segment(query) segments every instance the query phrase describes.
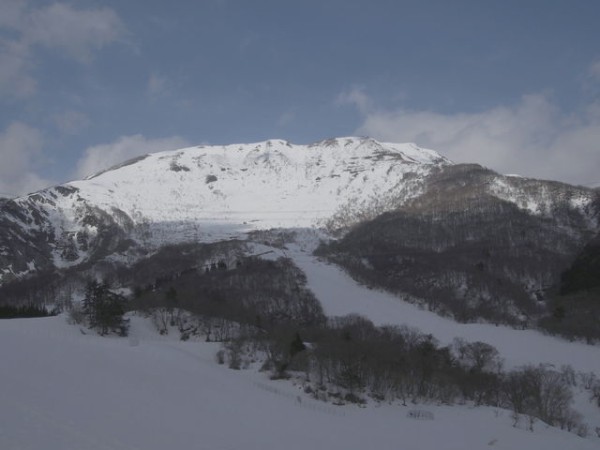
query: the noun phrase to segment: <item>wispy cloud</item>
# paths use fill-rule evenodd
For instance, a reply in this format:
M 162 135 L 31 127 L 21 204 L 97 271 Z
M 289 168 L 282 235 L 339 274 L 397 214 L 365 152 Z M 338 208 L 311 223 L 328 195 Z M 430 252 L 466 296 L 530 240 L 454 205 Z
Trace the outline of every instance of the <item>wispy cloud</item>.
M 367 114 L 372 106 L 372 102 L 370 98 L 366 93 L 363 87 L 356 86 L 348 90 L 343 91 L 337 96 L 336 100 L 336 104 L 340 106 L 345 105 L 350 105 L 355 107 L 362 113 Z
M 591 78 L 598 82 L 600 82 L 600 59 L 591 64 L 589 70 L 589 74 Z
M 137 133 L 137 135 L 125 136 L 121 137 L 110 143 L 93 146 L 86 149 L 82 157 L 77 164 L 77 168 L 74 174 L 74 178 L 84 178 L 91 175 L 132 158 L 146 154 L 161 151 L 173 150 L 189 146 L 189 143 L 183 138 L 176 136 L 164 138 L 150 139 L 143 136 Z
M 65 3 L 55 3 L 46 7 L 32 10 L 27 18 L 27 26 L 21 30 L 24 39 L 31 44 L 62 50 L 69 56 L 81 62 L 87 62 L 92 58 L 93 52 L 111 43 L 124 40 L 126 32 L 125 26 L 113 10 L 106 8 L 87 10 L 78 10 Z
M 167 78 L 163 76 L 156 73 L 152 73 L 149 77 L 147 82 L 146 91 L 149 96 L 153 99 L 161 96 L 166 94 L 169 90 L 169 84 Z
M 18 28 L 21 26 L 26 10 L 26 0 L 3 0 L 0 4 L 0 27 Z
M 0 170 L 0 195 L 7 196 L 22 195 L 34 191 L 52 184 L 50 180 L 42 179 L 36 172 L 36 161 L 41 155 L 43 143 L 42 134 L 35 128 L 20 122 L 14 122 L 0 133 Z
M 79 133 L 89 126 L 90 121 L 87 115 L 79 111 L 69 110 L 54 115 L 53 120 L 54 124 L 63 135 L 75 135 Z
M 54 3 L 47 6 L 33 7 L 25 0 L 4 0 L 0 5 L 0 95 L 14 95 L 23 97 L 32 95 L 36 89 L 36 82 L 32 75 L 32 71 L 35 65 L 35 55 L 39 48 L 44 48 L 58 52 L 63 56 L 86 64 L 91 61 L 95 52 L 110 44 L 117 42 L 126 42 L 127 29 L 117 14 L 109 8 L 87 9 L 78 9 L 66 3 Z
M 9 95 L 21 98 L 30 96 L 36 91 L 37 83 L 30 74 L 33 64 L 28 46 L 20 42 L 0 39 L 0 97 L 3 95 Z
M 293 123 L 296 118 L 296 113 L 293 111 L 289 110 L 282 113 L 279 117 L 277 121 L 277 124 L 281 127 L 287 126 Z

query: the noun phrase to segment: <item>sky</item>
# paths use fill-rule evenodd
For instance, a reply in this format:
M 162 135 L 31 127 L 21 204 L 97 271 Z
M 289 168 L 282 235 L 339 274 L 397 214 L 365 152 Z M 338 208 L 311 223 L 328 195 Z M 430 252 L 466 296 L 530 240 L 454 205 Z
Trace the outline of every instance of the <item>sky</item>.
M 253 142 L 276 138 L 303 145 L 334 136 L 369 136 L 386 142 L 410 142 L 436 150 L 453 161 L 478 163 L 498 171 L 585 185 L 600 185 L 600 4 L 595 0 L 300 0 L 179 0 L 173 3 L 156 0 L 80 0 L 74 1 L 0 0 L 0 196 L 13 196 L 83 177 L 140 154 L 195 145 Z

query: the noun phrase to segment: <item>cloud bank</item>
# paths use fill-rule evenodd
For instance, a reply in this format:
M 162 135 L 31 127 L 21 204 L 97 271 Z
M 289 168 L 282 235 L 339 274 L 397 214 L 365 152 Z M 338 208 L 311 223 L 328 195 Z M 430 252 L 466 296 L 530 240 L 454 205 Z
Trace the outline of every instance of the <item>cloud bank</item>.
M 48 187 L 57 183 L 56 180 L 45 179 L 37 174 L 40 167 L 39 161 L 43 161 L 44 137 L 39 130 L 21 122 L 14 122 L 0 133 L 0 197 L 16 197 Z M 139 135 L 123 136 L 110 143 L 92 146 L 86 149 L 79 160 L 72 176 L 76 179 L 84 178 L 132 158 L 149 153 L 171 150 L 191 146 L 185 139 L 176 136 L 153 139 Z
M 398 142 L 414 142 L 420 146 L 434 149 L 456 162 L 478 163 L 502 173 L 516 173 L 530 177 L 558 180 L 574 184 L 591 185 L 600 182 L 600 103 L 594 101 L 576 114 L 562 112 L 548 96 L 540 94 L 525 95 L 514 105 L 497 107 L 476 113 L 464 113 L 444 114 L 432 111 L 419 111 L 403 109 L 385 110 L 376 108 L 362 89 L 356 89 L 341 93 L 336 102 L 356 106 L 362 117 L 360 126 L 356 130 L 357 134 L 371 136 L 380 140 Z M 599 65 L 592 65 L 591 73 L 595 73 Z

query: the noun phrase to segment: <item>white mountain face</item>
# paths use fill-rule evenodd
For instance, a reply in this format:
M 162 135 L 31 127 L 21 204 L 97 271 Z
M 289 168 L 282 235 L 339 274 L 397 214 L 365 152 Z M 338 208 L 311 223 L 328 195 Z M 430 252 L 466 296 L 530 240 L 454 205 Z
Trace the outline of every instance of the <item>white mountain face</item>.
M 188 241 L 209 242 L 244 237 L 246 232 L 275 228 L 302 228 L 355 223 L 394 209 L 423 193 L 426 179 L 433 172 L 454 164 L 436 151 L 420 148 L 414 144 L 382 143 L 369 138 L 342 137 L 306 145 L 296 145 L 280 140 L 222 146 L 201 146 L 156 153 L 137 158 L 82 180 L 47 189 L 25 197 L 1 203 L 0 221 L 5 229 L 0 235 L 0 277 L 25 274 L 45 268 L 74 266 L 111 255 L 126 255 L 131 248 L 154 249 L 164 244 Z M 489 194 L 514 203 L 534 214 L 551 212 L 555 196 L 542 185 L 533 197 L 521 188 L 527 180 L 498 175 L 486 188 Z M 592 201 L 593 190 L 575 189 L 571 204 L 583 210 Z
M 23 241 L 35 240 L 39 246 L 50 246 L 55 267 L 73 266 L 84 262 L 102 247 L 104 253 L 115 252 L 117 233 L 149 249 L 163 244 L 186 241 L 210 242 L 239 237 L 246 232 L 260 229 L 310 227 L 321 226 L 345 205 L 358 210 L 399 192 L 406 198 L 419 194 L 419 181 L 433 168 L 452 163 L 434 151 L 420 148 L 413 144 L 397 144 L 381 143 L 372 139 L 348 137 L 328 140 L 308 145 L 294 145 L 282 140 L 271 140 L 259 143 L 222 146 L 201 146 L 152 154 L 132 160 L 83 180 L 72 182 L 15 200 L 7 221 Z M 4 272 L 16 274 L 32 270 L 33 255 L 20 265 L 28 267 L 24 270 L 4 266 Z M 0 242 L 1 250 L 7 256 L 11 253 L 9 244 Z
M 209 263 L 227 256 L 227 244 L 234 248 L 225 268 L 239 269 L 235 245 L 250 255 L 266 259 L 289 258 L 307 276 L 307 285 L 322 304 L 327 315 L 362 314 L 377 323 L 415 326 L 448 345 L 457 337 L 496 345 L 510 368 L 526 363 L 571 364 L 575 370 L 598 375 L 597 347 L 559 341 L 530 330 L 515 330 L 490 324 L 457 324 L 450 317 L 434 317 L 435 297 L 427 308 L 402 302 L 397 295 L 374 289 L 387 276 L 398 281 L 437 289 L 458 306 L 447 311 L 477 311 L 472 320 L 486 319 L 478 303 L 509 311 L 501 318 L 519 316 L 521 304 L 506 302 L 498 285 L 523 288 L 509 291 L 527 307 L 538 301 L 536 296 L 549 270 L 539 268 L 548 260 L 571 259 L 600 228 L 600 198 L 595 190 L 552 182 L 500 175 L 476 165 L 456 165 L 434 151 L 407 144 L 381 143 L 369 138 L 335 138 L 309 145 L 295 145 L 280 140 L 224 146 L 200 146 L 139 157 L 88 178 L 56 186 L 16 200 L 0 200 L 0 298 L 32 299 L 44 292 L 53 303 L 62 296 L 77 300 L 87 274 L 99 275 L 128 266 L 116 276 L 120 293 L 140 287 L 160 298 L 170 280 L 177 280 L 180 295 L 186 291 L 185 277 L 197 279 L 231 272 L 205 273 Z M 27 395 L 38 374 L 47 375 L 57 360 L 72 365 L 66 372 L 60 363 L 56 372 L 64 382 L 64 373 L 101 373 L 101 380 L 110 380 L 114 361 L 122 356 L 121 372 L 136 371 L 132 352 L 150 354 L 152 361 L 137 358 L 144 367 L 160 362 L 150 373 L 173 373 L 180 378 L 174 400 L 159 396 L 149 401 L 178 411 L 200 379 L 216 396 L 198 400 L 168 423 L 177 431 L 163 441 L 176 442 L 192 430 L 201 430 L 192 440 L 204 439 L 207 431 L 225 429 L 205 442 L 236 447 L 247 444 L 246 437 L 228 442 L 230 414 L 213 414 L 227 397 L 254 412 L 257 404 L 268 403 L 274 419 L 251 422 L 246 435 L 268 436 L 256 448 L 271 448 L 269 430 L 262 425 L 307 412 L 306 418 L 283 423 L 303 423 L 318 411 L 318 405 L 290 384 L 280 383 L 281 399 L 270 401 L 250 386 L 262 386 L 272 394 L 272 387 L 263 383 L 264 374 L 228 371 L 214 363 L 214 346 L 165 340 L 143 330 L 147 324 L 134 316 L 130 345 L 111 339 L 103 341 L 73 329 L 71 346 L 65 351 L 65 334 L 56 320 L 38 334 L 22 325 L 0 329 L 10 343 L 21 342 L 23 354 L 54 355 L 59 348 L 60 358 L 27 358 L 43 370 L 22 370 L 18 363 L 6 366 L 19 369 L 7 378 L 24 381 L 6 396 L 2 411 L 10 433 L 0 433 L 0 444 L 52 442 L 78 442 L 80 447 L 123 447 L 121 443 L 142 435 L 153 419 L 165 421 L 162 413 L 139 426 L 129 419 L 137 414 L 122 415 L 110 423 L 87 421 L 125 430 L 116 441 L 106 440 L 98 429 L 76 421 L 85 407 L 61 408 L 56 419 L 54 393 L 62 397 L 74 384 L 68 380 L 50 393 L 47 402 Z M 508 410 L 478 408 L 476 415 L 470 406 L 434 407 L 437 420 L 418 428 L 404 410 L 381 403 L 375 408 L 347 408 L 342 433 L 330 433 L 331 421 L 320 420 L 323 446 L 336 449 L 360 439 L 364 448 L 379 439 L 382 448 L 398 446 L 398 433 L 386 432 L 363 437 L 364 420 L 372 420 L 376 431 L 383 419 L 395 431 L 400 423 L 415 448 L 440 447 L 439 435 L 453 448 L 503 447 L 511 448 L 593 448 L 597 441 L 584 440 L 540 423 L 534 433 L 515 426 Z M 273 228 L 319 228 L 333 223 L 333 227 L 364 222 L 341 238 L 340 254 L 374 276 L 357 282 L 333 264 L 327 264 L 310 255 L 318 239 L 311 231 L 297 233 L 298 240 L 283 249 L 261 243 L 262 239 L 245 233 Z M 592 429 L 599 423 L 597 408 L 590 401 L 588 392 L 579 387 L 575 394 L 576 406 Z M 233 238 L 248 239 L 249 243 L 232 242 L 206 245 L 195 254 L 191 245 L 158 249 L 161 245 L 188 241 L 210 243 Z M 50 426 L 35 435 L 20 427 L 34 416 Z M 147 388 L 120 406 L 127 410 L 149 402 Z M 93 370 L 80 362 L 91 351 L 96 353 Z M 119 398 L 126 398 L 136 386 L 126 386 Z M 333 445 L 327 439 L 337 436 L 351 436 Z M 161 393 L 162 376 L 151 391 Z M 165 448 L 149 439 L 146 448 Z M 81 348 L 81 338 L 97 349 Z M 112 417 L 101 404 L 98 415 Z M 198 416 L 198 405 L 204 405 L 207 414 Z M 405 300 L 415 294 L 403 286 Z M 198 417 L 210 424 L 198 429 Z M 447 439 L 449 429 L 456 435 L 455 442 Z M 305 448 L 307 443 L 299 439 L 294 447 Z M 331 252 L 330 262 L 344 261 Z M 62 356 L 76 355 L 72 362 Z M 188 427 L 186 417 L 195 419 Z
M 135 224 L 191 222 L 200 225 L 219 225 L 237 231 L 271 228 L 312 227 L 331 217 L 340 206 L 348 202 L 363 203 L 397 188 L 408 174 L 424 175 L 434 166 L 449 164 L 448 160 L 431 150 L 422 149 L 413 144 L 396 144 L 380 143 L 371 139 L 339 138 L 308 145 L 293 145 L 283 140 L 271 140 L 259 143 L 222 146 L 202 146 L 152 154 L 135 162 L 68 185 L 78 188 L 77 196 L 86 202 L 106 210 L 117 208 L 126 213 Z M 204 230 L 200 229 L 199 239 L 207 239 Z

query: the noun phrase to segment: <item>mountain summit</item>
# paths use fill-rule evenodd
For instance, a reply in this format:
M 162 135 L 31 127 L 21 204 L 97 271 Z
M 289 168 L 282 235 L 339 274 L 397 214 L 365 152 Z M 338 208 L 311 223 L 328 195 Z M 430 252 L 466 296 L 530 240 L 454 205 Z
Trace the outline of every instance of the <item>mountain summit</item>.
M 435 298 L 428 290 L 435 288 L 439 298 L 456 298 L 460 304 L 490 297 L 481 293 L 506 275 L 506 298 L 513 298 L 515 289 L 529 302 L 535 292 L 555 283 L 559 275 L 598 232 L 600 209 L 597 191 L 561 183 L 501 175 L 477 165 L 454 164 L 436 152 L 410 144 L 382 143 L 370 138 L 342 137 L 299 146 L 280 140 L 222 146 L 200 146 L 142 156 L 79 181 L 49 188 L 22 198 L 0 201 L 0 285 L 36 274 L 47 274 L 51 279 L 57 271 L 95 270 L 138 261 L 165 245 L 189 242 L 208 243 L 234 239 L 246 240 L 249 232 L 279 228 L 324 228 L 342 235 L 338 248 L 330 248 L 341 264 L 374 271 L 368 282 L 406 289 L 419 282 L 414 294 Z M 469 292 L 472 277 L 480 284 Z M 444 254 L 449 264 L 442 264 Z
M 294 145 L 282 140 L 270 140 L 258 143 L 221 146 L 202 146 L 152 154 L 135 159 L 81 181 L 69 183 L 83 200 L 105 210 L 115 208 L 121 210 L 136 224 L 144 222 L 188 222 L 237 226 L 245 224 L 244 230 L 262 228 L 312 226 L 332 216 L 340 206 L 348 202 L 363 203 L 374 197 L 379 197 L 396 188 L 406 176 L 424 175 L 433 167 L 450 164 L 448 160 L 432 150 L 422 149 L 413 144 L 397 144 L 381 143 L 369 138 L 338 138 L 307 145 Z
M 320 227 L 343 209 L 363 210 L 387 197 L 401 200 L 418 194 L 420 181 L 434 168 L 452 164 L 433 150 L 422 149 L 413 144 L 389 144 L 366 138 L 347 137 L 326 140 L 308 145 L 294 145 L 282 140 L 270 140 L 258 143 L 221 146 L 201 146 L 151 154 L 136 158 L 82 180 L 70 182 L 13 200 L 4 200 L 0 207 L 0 273 L 3 281 L 42 269 L 72 267 L 136 247 L 155 248 L 164 244 L 186 241 L 210 242 L 238 237 L 249 231 L 279 227 Z

